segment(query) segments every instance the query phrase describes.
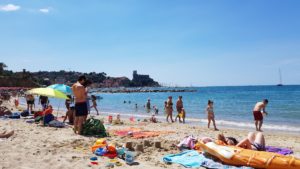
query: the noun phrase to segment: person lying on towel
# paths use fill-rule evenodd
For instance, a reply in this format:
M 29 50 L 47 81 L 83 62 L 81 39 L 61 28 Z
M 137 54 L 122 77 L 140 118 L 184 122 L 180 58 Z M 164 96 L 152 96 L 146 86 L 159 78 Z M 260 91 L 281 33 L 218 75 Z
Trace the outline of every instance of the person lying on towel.
M 253 133 L 255 132 L 250 132 L 247 137 L 242 140 L 243 141 L 238 142 L 237 139 L 236 139 L 232 137 L 226 137 L 222 134 L 219 134 L 217 139 L 215 142 L 216 144 L 223 145 L 230 145 L 240 147 L 245 149 L 249 149 L 259 151 L 264 151 L 266 150 L 265 145 L 265 140 L 264 136 L 261 132 Z M 206 137 L 201 139 L 203 143 L 211 142 L 214 141 L 210 138 Z

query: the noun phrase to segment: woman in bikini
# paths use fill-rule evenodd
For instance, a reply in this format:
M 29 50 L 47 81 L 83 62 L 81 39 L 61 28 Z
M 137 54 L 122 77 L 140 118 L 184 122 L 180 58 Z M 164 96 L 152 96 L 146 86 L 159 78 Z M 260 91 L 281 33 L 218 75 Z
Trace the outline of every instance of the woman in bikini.
M 169 118 L 170 118 L 172 123 L 174 122 L 173 117 L 172 119 L 173 107 L 172 96 L 169 96 L 167 101 L 166 108 L 167 118 L 166 116 L 166 121 L 169 122 Z
M 213 101 L 209 100 L 208 99 L 208 104 L 206 108 L 206 110 L 208 121 L 208 128 L 210 128 L 210 125 L 211 121 L 213 122 L 214 128 L 215 131 L 219 131 L 218 130 L 216 127 L 214 115 L 213 105 Z
M 92 100 L 92 106 L 89 108 L 94 108 L 96 110 L 97 114 L 98 116 L 99 114 L 97 107 L 97 102 L 96 101 L 97 99 L 95 95 L 93 95 L 91 96 Z
M 247 137 L 242 140 L 243 141 L 238 142 L 235 138 L 231 137 L 226 137 L 222 134 L 219 134 L 216 143 L 222 145 L 231 145 L 239 147 L 246 149 L 254 150 L 259 151 L 265 151 L 265 140 L 264 135 L 260 132 L 255 133 L 253 132 L 249 132 Z

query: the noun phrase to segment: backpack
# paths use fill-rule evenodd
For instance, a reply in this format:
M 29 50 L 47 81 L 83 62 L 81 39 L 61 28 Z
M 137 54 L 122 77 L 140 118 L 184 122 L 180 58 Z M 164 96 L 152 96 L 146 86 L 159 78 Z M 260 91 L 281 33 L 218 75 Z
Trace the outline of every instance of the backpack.
M 28 110 L 24 110 L 21 114 L 22 117 L 26 117 L 29 116 L 29 111 Z
M 82 130 L 82 135 L 89 136 L 106 137 L 108 136 L 106 132 L 106 130 L 104 126 L 100 120 L 98 119 L 91 118 L 87 120 L 84 124 Z

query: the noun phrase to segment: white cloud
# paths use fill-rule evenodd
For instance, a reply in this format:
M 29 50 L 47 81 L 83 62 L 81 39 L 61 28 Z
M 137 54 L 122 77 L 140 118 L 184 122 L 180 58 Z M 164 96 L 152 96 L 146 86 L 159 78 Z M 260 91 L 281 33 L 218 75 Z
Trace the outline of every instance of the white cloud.
M 40 11 L 39 12 L 45 13 L 45 14 L 50 12 L 50 8 L 42 8 L 38 10 Z
M 21 7 L 17 5 L 11 4 L 6 4 L 8 5 L 3 5 L 5 6 L 0 5 L 0 11 L 8 12 L 12 11 L 16 11 L 20 9 Z

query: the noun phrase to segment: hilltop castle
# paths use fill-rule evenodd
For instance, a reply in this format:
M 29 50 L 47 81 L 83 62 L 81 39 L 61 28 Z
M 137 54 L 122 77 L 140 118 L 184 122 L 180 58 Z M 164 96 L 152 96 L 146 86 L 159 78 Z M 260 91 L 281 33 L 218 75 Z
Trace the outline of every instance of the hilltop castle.
M 151 78 L 150 77 L 149 75 L 141 75 L 137 73 L 137 70 L 134 70 L 133 73 L 132 86 L 136 87 L 145 86 L 154 87 L 158 87 L 159 85 L 159 83 L 155 81 Z

